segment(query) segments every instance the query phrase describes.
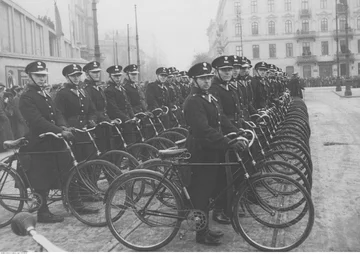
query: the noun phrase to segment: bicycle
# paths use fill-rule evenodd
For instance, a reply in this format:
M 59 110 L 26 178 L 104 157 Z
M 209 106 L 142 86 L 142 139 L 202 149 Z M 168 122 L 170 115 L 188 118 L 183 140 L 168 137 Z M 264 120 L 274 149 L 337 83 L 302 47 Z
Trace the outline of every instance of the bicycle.
M 14 141 L 5 141 L 3 146 L 7 149 L 11 149 L 15 152 L 0 163 L 0 206 L 2 209 L 0 217 L 0 228 L 9 225 L 14 215 L 24 210 L 26 205 L 26 211 L 33 212 L 37 211 L 43 202 L 50 204 L 61 200 L 66 210 L 71 212 L 78 220 L 88 225 L 95 226 L 102 226 L 106 225 L 106 221 L 94 221 L 94 214 L 83 214 L 76 205 L 79 201 L 84 207 L 96 207 L 99 212 L 104 205 L 96 206 L 99 202 L 99 198 L 104 194 L 111 182 L 116 176 L 121 174 L 120 169 L 113 164 L 102 159 L 97 159 L 89 160 L 91 156 L 84 161 L 78 162 L 75 157 L 68 141 L 59 134 L 48 132 L 40 135 L 39 138 L 54 138 L 54 140 L 60 140 L 65 144 L 65 149 L 58 151 L 36 152 L 19 152 L 20 148 L 27 145 L 27 141 L 24 137 Z M 62 154 L 64 153 L 69 154 L 68 170 L 59 169 L 59 163 L 57 163 L 57 170 L 59 182 L 61 187 L 55 190 L 47 200 L 43 200 L 39 194 L 35 192 L 27 176 L 25 168 L 21 166 L 20 156 L 37 154 L 39 155 Z M 124 151 L 118 151 L 123 155 Z M 15 164 L 16 169 L 12 166 Z M 86 132 L 82 130 L 77 131 Z M 87 132 L 91 131 L 90 128 Z
M 209 211 L 213 206 L 215 201 L 228 193 L 235 193 L 230 196 L 231 204 L 228 214 L 231 218 L 233 229 L 245 239 L 249 244 L 262 251 L 287 251 L 299 246 L 310 234 L 314 221 L 314 207 L 310 195 L 300 183 L 286 175 L 260 172 L 250 175 L 237 152 L 236 154 L 237 162 L 219 163 L 184 163 L 180 161 L 190 157 L 184 149 L 170 149 L 159 152 L 164 156 L 176 157 L 180 162 L 171 161 L 171 167 L 165 168 L 162 173 L 144 169 L 136 169 L 120 176 L 114 180 L 106 195 L 106 206 L 105 210 L 108 226 L 114 237 L 125 246 L 138 251 L 151 251 L 159 249 L 172 241 L 181 228 L 185 228 L 182 236 L 189 231 L 198 231 L 203 229 L 207 224 L 208 217 L 203 211 L 194 209 L 191 200 L 181 176 L 181 171 L 190 166 L 238 166 L 239 168 L 234 174 L 234 178 L 228 184 L 209 205 Z M 244 176 L 244 180 L 240 184 L 236 182 L 240 176 Z M 230 141 L 246 140 L 240 137 Z M 188 225 L 182 225 L 184 221 Z M 286 232 L 288 237 L 284 238 Z

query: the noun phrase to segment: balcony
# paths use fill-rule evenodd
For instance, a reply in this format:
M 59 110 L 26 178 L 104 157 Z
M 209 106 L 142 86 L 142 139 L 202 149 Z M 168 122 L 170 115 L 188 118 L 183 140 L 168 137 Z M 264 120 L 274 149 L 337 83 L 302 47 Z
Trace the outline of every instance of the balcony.
M 346 30 L 344 29 L 338 29 L 338 37 L 337 36 L 336 30 L 333 31 L 333 36 L 336 41 L 337 39 L 337 38 L 346 38 Z M 353 39 L 354 33 L 355 35 L 355 30 L 351 28 L 348 28 L 348 37 L 349 39 Z
M 345 5 L 341 4 L 337 4 L 337 11 L 338 15 L 346 14 L 348 11 L 348 10 Z
M 339 62 L 345 62 L 346 60 L 346 55 L 348 54 L 344 53 L 340 53 L 339 51 Z M 349 52 L 351 53 L 349 53 L 349 58 L 350 62 L 354 63 L 355 59 L 355 57 L 354 53 Z M 334 61 L 337 62 L 337 56 L 335 53 L 334 57 Z
M 303 56 L 297 56 L 297 63 L 298 65 L 303 64 L 312 64 L 317 63 L 317 56 L 315 55 L 305 55 Z
M 310 9 L 302 9 L 299 11 L 299 15 L 300 19 L 303 18 L 311 18 L 311 13 Z
M 297 41 L 304 40 L 311 40 L 315 41 L 316 36 L 316 32 L 314 31 L 310 31 L 298 30 L 296 34 L 295 33 L 295 37 Z

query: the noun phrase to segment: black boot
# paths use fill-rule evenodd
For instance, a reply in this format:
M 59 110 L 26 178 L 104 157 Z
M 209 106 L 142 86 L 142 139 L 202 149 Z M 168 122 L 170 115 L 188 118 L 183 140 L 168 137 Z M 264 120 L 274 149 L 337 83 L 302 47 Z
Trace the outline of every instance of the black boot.
M 37 222 L 42 223 L 57 223 L 62 222 L 64 221 L 64 217 L 57 215 L 52 214 L 49 210 L 47 203 L 47 199 L 48 193 L 47 191 L 39 190 L 34 191 L 42 196 L 42 201 L 43 201 L 38 211 L 37 216 Z
M 226 225 L 231 224 L 231 222 L 230 218 L 226 215 L 222 209 L 214 209 L 213 212 L 212 217 L 214 221 L 220 223 L 220 224 L 224 224 Z
M 79 188 L 76 186 L 72 185 L 69 189 L 69 200 L 70 206 L 72 206 L 75 211 L 79 214 L 94 214 L 98 212 L 98 209 L 89 208 L 85 207 L 84 203 L 82 201 L 81 197 L 79 193 Z
M 209 229 L 209 235 L 215 238 L 220 238 L 224 236 L 224 233 L 222 231 L 218 230 L 213 230 Z
M 220 237 L 215 237 L 210 234 L 210 231 L 207 226 L 206 228 L 200 231 L 196 232 L 196 242 L 201 244 L 213 246 L 217 246 L 221 244 L 222 243 L 219 238 Z

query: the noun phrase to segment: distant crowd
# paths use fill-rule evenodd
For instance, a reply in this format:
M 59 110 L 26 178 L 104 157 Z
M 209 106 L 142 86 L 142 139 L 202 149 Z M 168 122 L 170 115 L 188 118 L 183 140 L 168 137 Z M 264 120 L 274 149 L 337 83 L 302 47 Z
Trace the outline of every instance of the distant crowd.
M 336 86 L 336 83 L 337 77 L 332 76 L 334 77 L 319 77 L 313 78 L 315 77 L 305 78 L 303 80 L 306 87 L 321 87 Z M 352 84 L 350 85 L 354 88 L 359 88 L 360 86 L 360 76 L 354 76 L 350 77 Z M 340 82 L 341 86 L 344 86 L 345 84 L 345 79 L 342 75 L 342 77 L 340 77 Z

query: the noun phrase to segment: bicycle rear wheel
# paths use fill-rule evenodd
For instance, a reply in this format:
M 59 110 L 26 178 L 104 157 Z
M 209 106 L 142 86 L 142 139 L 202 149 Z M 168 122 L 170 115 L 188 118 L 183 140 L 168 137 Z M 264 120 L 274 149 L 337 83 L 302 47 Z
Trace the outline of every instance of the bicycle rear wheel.
M 181 212 L 183 208 L 183 203 L 179 193 L 173 185 L 159 173 L 146 170 L 134 170 L 117 178 L 111 186 L 106 201 L 106 217 L 109 229 L 117 240 L 127 247 L 137 251 L 154 251 L 168 244 L 176 235 L 180 228 L 182 219 Z M 168 201 L 164 204 L 163 200 L 159 200 L 159 196 Z M 145 187 L 145 193 L 153 193 L 153 195 L 143 195 Z M 151 186 L 146 182 L 152 182 Z
M 233 217 L 236 229 L 249 244 L 262 251 L 288 251 L 295 248 L 304 242 L 310 233 L 314 223 L 314 207 L 309 193 L 297 182 L 289 177 L 278 174 L 271 173 L 269 174 L 264 174 L 250 178 L 248 184 L 244 186 L 234 200 L 233 205 Z M 293 209 L 287 209 L 291 207 L 296 207 Z
M 22 181 L 19 175 L 13 169 L 8 167 L 4 165 L 0 165 L 0 228 L 4 227 L 10 224 L 13 217 L 18 213 L 22 211 L 27 195 L 26 190 Z
M 113 180 L 118 176 L 121 175 L 121 170 L 113 164 L 107 161 L 101 160 L 91 160 L 93 161 L 88 161 L 73 168 L 66 183 L 64 193 L 65 203 L 75 217 L 80 221 L 89 226 L 106 226 L 105 211 L 105 203 L 104 205 L 105 194 Z M 92 210 L 92 213 L 85 213 L 84 210 Z

